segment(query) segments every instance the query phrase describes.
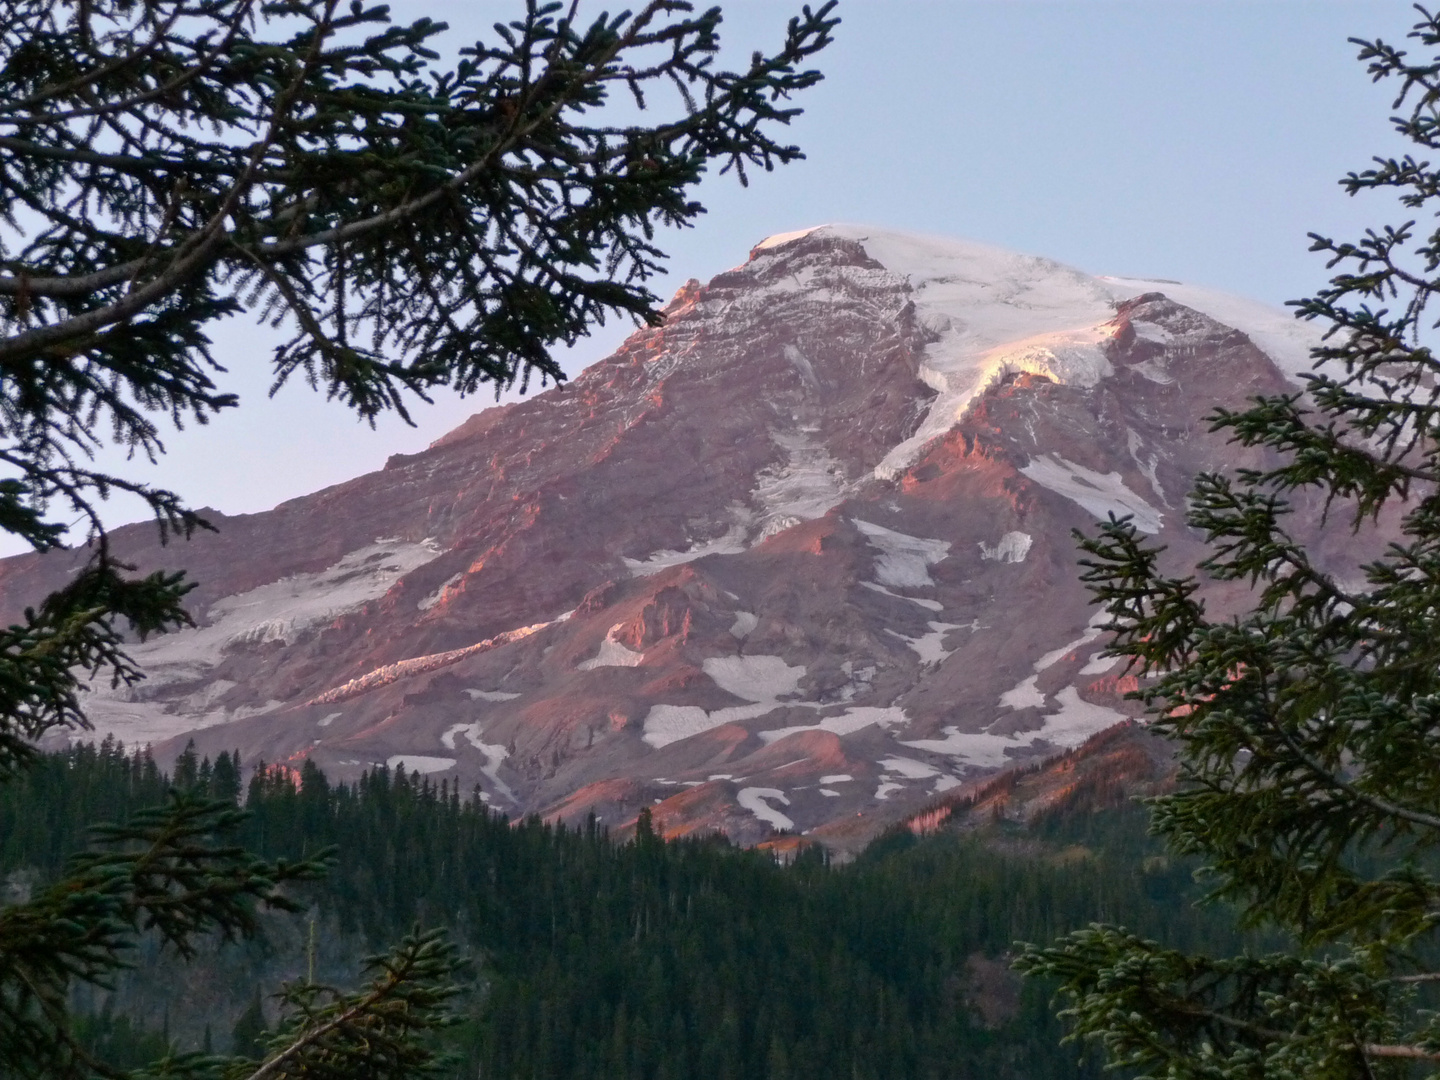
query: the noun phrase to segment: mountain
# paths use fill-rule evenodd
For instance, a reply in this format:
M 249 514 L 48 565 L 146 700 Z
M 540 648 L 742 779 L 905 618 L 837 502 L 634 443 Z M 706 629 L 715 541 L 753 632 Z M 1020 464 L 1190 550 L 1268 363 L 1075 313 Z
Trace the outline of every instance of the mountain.
M 192 736 L 202 754 L 238 747 L 244 759 L 296 766 L 308 758 L 341 779 L 382 761 L 479 788 L 492 807 L 574 821 L 591 814 L 622 828 L 645 806 L 668 836 L 717 829 L 746 844 L 789 829 L 844 849 L 1008 764 L 1052 756 L 1133 715 L 1122 666 L 1098 656 L 1103 644 L 1078 575 L 1072 532 L 1113 511 L 1167 543 L 1178 566 L 1200 556 L 1198 538 L 1183 526 L 1182 498 L 1197 471 L 1260 463 L 1208 430 L 1211 409 L 1294 389 L 1314 335 L 1282 311 L 1176 283 L 1095 277 L 1047 260 L 961 242 L 848 226 L 826 226 L 764 240 L 742 266 L 677 292 L 662 327 L 637 331 L 616 353 L 565 384 L 523 402 L 481 412 L 419 454 L 392 458 L 383 470 L 251 516 L 210 515 L 220 531 L 166 551 L 148 526 L 126 527 L 113 538 L 121 556 L 141 567 L 184 565 L 201 584 L 192 596 L 198 628 L 135 645 L 150 679 L 131 692 L 96 686 L 87 703 L 97 730 L 172 755 Z M 0 562 L 0 607 L 11 614 L 65 580 L 84 551 Z M 1305 512 L 1301 521 L 1322 549 L 1345 544 Z M 1237 603 L 1243 585 L 1214 590 L 1216 604 Z

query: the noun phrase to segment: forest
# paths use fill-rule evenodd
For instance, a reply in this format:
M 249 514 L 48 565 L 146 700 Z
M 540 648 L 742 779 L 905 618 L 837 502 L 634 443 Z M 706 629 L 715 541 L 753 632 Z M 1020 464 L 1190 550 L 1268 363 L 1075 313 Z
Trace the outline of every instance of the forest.
M 832 865 L 818 847 L 783 865 L 764 852 L 734 848 L 721 837 L 665 842 L 643 820 L 633 839 L 618 844 L 593 822 L 578 830 L 504 817 L 448 783 L 376 768 L 353 785 L 331 783 L 317 767 L 257 769 L 243 785 L 236 757 L 197 761 L 188 751 L 169 768 L 109 740 L 50 755 L 0 790 L 0 882 L 14 898 L 59 875 L 98 821 L 122 822 L 176 790 L 242 804 L 248 813 L 229 840 L 272 859 L 329 853 L 330 869 L 320 882 L 293 887 L 308 912 L 268 917 L 259 938 L 218 945 L 187 966 L 145 938 L 113 994 L 93 993 L 80 1002 L 84 1037 L 118 1063 L 146 1060 L 166 1048 L 259 1054 L 276 1016 L 271 994 L 283 979 L 353 980 L 359 959 L 414 926 L 445 927 L 470 958 L 456 1023 L 438 1035 L 456 1077 L 571 1078 L 780 1078 L 823 1075 L 862 1078 L 1099 1076 L 1098 1066 L 1062 1038 L 1043 983 L 1017 978 L 1007 967 L 1017 941 L 1041 941 L 1103 919 L 1190 951 L 1239 948 L 1231 912 L 1197 905 L 1191 866 L 1164 855 L 1148 834 L 1146 809 L 1123 801 L 1107 810 L 1060 809 L 1023 826 L 1001 821 L 919 837 L 904 828 L 882 837 L 852 864 Z

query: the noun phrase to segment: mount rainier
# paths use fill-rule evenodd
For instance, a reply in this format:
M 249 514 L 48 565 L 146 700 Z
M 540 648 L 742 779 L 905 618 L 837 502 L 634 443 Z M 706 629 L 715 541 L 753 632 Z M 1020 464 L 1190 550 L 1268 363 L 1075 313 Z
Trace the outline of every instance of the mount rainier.
M 478 788 L 495 809 L 575 822 L 591 813 L 621 830 L 646 806 L 667 835 L 719 829 L 746 844 L 787 829 L 843 849 L 998 768 L 1065 750 L 1135 713 L 1122 663 L 1109 661 L 1078 573 L 1072 532 L 1113 511 L 1165 543 L 1179 566 L 1201 553 L 1183 518 L 1183 499 L 1197 471 L 1259 463 L 1208 430 L 1211 409 L 1294 389 L 1318 334 L 1278 309 L 1175 283 L 1091 276 L 1050 261 L 969 243 L 849 226 L 827 226 L 765 239 L 742 266 L 677 292 L 660 327 L 635 332 L 615 354 L 534 399 L 482 411 L 417 455 L 394 458 L 380 471 L 251 516 L 211 515 L 220 532 L 166 550 L 146 525 L 116 532 L 117 552 L 142 568 L 184 566 L 200 584 L 191 599 L 198 626 L 133 647 L 150 678 L 128 693 L 96 686 L 85 702 L 98 734 L 152 745 L 163 761 L 192 737 L 203 754 L 238 747 L 248 764 L 314 761 L 339 780 L 383 762 Z M 0 603 L 12 614 L 63 582 L 84 551 L 0 562 Z M 1300 520 L 1323 547 L 1342 543 L 1302 509 Z

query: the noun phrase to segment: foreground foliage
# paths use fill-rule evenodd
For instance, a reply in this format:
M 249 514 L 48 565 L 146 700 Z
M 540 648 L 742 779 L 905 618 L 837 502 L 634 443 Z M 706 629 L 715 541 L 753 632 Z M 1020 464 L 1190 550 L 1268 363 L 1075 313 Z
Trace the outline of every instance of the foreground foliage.
M 1084 543 L 1086 580 L 1111 617 L 1113 654 L 1130 658 L 1158 730 L 1179 740 L 1183 785 L 1154 804 L 1154 828 L 1176 851 L 1205 860 L 1215 895 L 1238 903 L 1248 924 L 1280 927 L 1296 937 L 1300 951 L 1260 955 L 1181 952 L 1119 927 L 1098 925 L 1025 955 L 1022 968 L 1062 979 L 1074 1036 L 1099 1043 L 1112 1062 L 1150 1077 L 1372 1077 L 1434 1071 L 1440 1060 L 1440 1017 L 1423 993 L 1440 979 L 1440 880 L 1436 876 L 1440 823 L 1440 383 L 1429 305 L 1440 286 L 1440 231 L 1417 237 L 1413 224 L 1371 233 L 1355 244 L 1313 238 L 1341 272 L 1298 313 L 1329 325 L 1330 334 L 1305 393 L 1258 400 L 1248 411 L 1214 417 L 1241 445 L 1268 448 L 1276 464 L 1268 469 L 1198 478 L 1187 520 L 1208 538 L 1213 554 L 1199 569 L 1211 581 L 1248 583 L 1250 607 L 1234 618 L 1211 616 L 1194 576 L 1174 576 L 1129 523 L 1113 521 Z M 1440 147 L 1440 58 L 1416 61 L 1388 43 L 1357 42 L 1374 78 L 1399 80 L 1397 128 L 1424 152 Z M 1440 194 L 1440 171 L 1410 157 L 1386 160 L 1343 181 L 1349 192 L 1391 191 L 1409 211 L 1429 208 Z M 1351 528 L 1351 550 L 1370 554 L 1345 563 L 1304 549 L 1286 529 L 1296 504 L 1327 507 L 1330 529 Z M 1440 44 L 1440 20 L 1423 11 L 1412 38 L 1433 53 Z
M 444 70 L 433 47 L 445 26 L 427 18 L 402 27 L 362 0 L 0 0 L 0 528 L 42 552 L 63 545 L 75 521 L 93 556 L 67 584 L 0 633 L 0 785 L 16 781 L 47 731 L 86 726 L 79 694 L 85 678 L 132 685 L 144 676 L 124 655 L 125 639 L 190 626 L 183 573 L 136 575 L 113 556 L 99 504 L 117 490 L 141 498 L 166 538 L 208 527 L 178 494 L 93 468 L 94 452 L 110 441 L 151 459 L 163 452 L 162 425 L 204 421 L 238 401 L 221 386 L 208 335 L 217 321 L 249 310 L 292 335 L 271 358 L 276 387 L 297 376 L 369 420 L 445 385 L 465 392 L 563 376 L 547 352 L 612 314 L 658 321 L 647 281 L 662 262 L 655 227 L 688 225 L 704 210 L 689 194 L 708 166 L 767 169 L 800 156 L 774 134 L 798 112 L 783 100 L 821 78 L 800 65 L 829 42 L 832 3 L 792 19 L 780 48 L 735 73 L 717 69 L 719 9 L 697 14 L 682 0 L 653 0 L 636 12 L 580 20 L 577 5 L 533 1 Z M 44 892 L 0 909 L 0 1070 L 23 1076 L 140 1076 L 102 1060 L 75 1028 L 69 1006 L 77 987 L 106 985 L 148 930 L 188 957 L 201 933 L 250 934 L 259 908 L 289 907 L 288 888 L 321 872 L 318 860 L 256 860 L 231 840 L 242 817 L 231 804 L 179 796 L 103 836 L 107 844 Z M 164 1076 L 418 1076 L 434 1062 L 424 1034 L 446 1020 L 457 958 L 439 939 L 419 934 L 372 961 L 370 983 L 353 994 L 300 984 L 286 990 L 290 1027 L 268 1049 L 264 1065 L 194 1055 L 154 1065 Z M 611 93 L 623 96 L 646 122 L 615 122 Z
M 892 1078 L 975 1076 L 1037 1080 L 1098 1076 L 1059 1040 L 1043 987 L 1021 987 L 1005 968 L 1015 938 L 1053 935 L 1100 918 L 1126 921 L 1181 948 L 1239 940 L 1216 912 L 1195 911 L 1189 865 L 1157 856 L 1140 811 L 1056 816 L 1029 831 L 916 838 L 905 831 L 883 838 L 853 865 L 830 867 L 814 852 L 789 867 L 714 840 L 662 843 L 650 833 L 618 845 L 597 828 L 570 830 L 508 820 L 450 788 L 378 769 L 353 786 L 335 785 L 309 767 L 299 788 L 279 772 L 250 783 L 238 841 L 269 858 L 294 858 L 340 841 L 331 872 L 294 892 L 318 927 L 313 941 L 290 920 L 271 920 L 266 938 L 211 952 L 176 991 L 176 965 L 163 963 L 126 976 L 119 999 L 91 998 L 95 1023 L 117 1031 L 129 1017 L 158 1032 L 166 1021 L 178 1048 L 201 1046 L 206 1022 L 220 1051 L 275 1026 L 277 1001 L 255 996 L 258 985 L 347 970 L 358 955 L 421 921 L 449 932 L 471 955 L 472 971 L 456 1004 L 462 1022 L 445 1032 L 441 1045 L 457 1056 L 453 1075 L 552 1078 L 606 1077 L 789 1080 L 812 1076 Z M 0 789 L 0 878 L 28 866 L 44 879 L 59 872 L 95 815 L 125 820 L 165 790 L 168 780 L 153 763 L 107 746 L 52 756 L 11 789 Z M 203 795 L 233 799 L 228 770 L 183 759 L 175 773 Z

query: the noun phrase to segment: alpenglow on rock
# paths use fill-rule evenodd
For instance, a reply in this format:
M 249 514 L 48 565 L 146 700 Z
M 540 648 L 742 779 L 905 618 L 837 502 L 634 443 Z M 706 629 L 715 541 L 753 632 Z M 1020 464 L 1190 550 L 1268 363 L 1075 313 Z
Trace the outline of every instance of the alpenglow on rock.
M 535 399 L 483 411 L 418 455 L 393 458 L 383 470 L 252 516 L 214 518 L 221 532 L 163 551 L 147 526 L 116 533 L 120 555 L 142 567 L 184 565 L 202 585 L 192 596 L 198 628 L 135 646 L 150 679 L 130 693 L 96 687 L 86 701 L 98 733 L 152 745 L 165 761 L 192 735 L 203 754 L 238 747 L 247 762 L 317 763 L 339 780 L 381 763 L 475 786 L 496 809 L 624 827 L 645 806 L 668 835 L 716 829 L 752 843 L 783 827 L 843 847 L 994 769 L 1069 748 L 1133 713 L 1122 669 L 1098 656 L 1104 643 L 1077 575 L 1072 531 L 1107 513 L 1127 514 L 1184 559 L 1199 550 L 1184 528 L 1182 500 L 1197 470 L 1246 464 L 1204 422 L 1212 408 L 1295 387 L 1314 335 L 1280 310 L 1171 283 L 1093 277 L 1050 261 L 967 243 L 841 225 L 768 238 L 742 266 L 676 293 L 663 327 L 638 331 L 612 356 Z M 83 552 L 0 562 L 0 600 L 11 613 L 61 583 Z

